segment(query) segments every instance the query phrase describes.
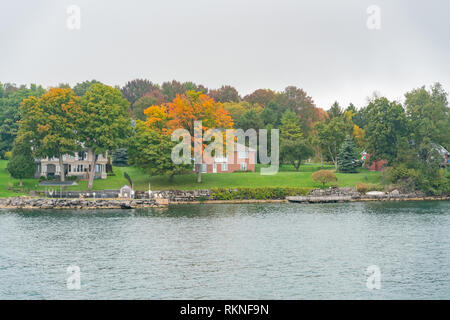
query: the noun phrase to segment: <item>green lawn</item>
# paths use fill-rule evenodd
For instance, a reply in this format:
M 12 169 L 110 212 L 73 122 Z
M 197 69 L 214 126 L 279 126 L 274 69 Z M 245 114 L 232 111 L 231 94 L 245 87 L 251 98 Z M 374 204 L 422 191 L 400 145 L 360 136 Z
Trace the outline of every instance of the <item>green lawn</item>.
M 298 173 L 292 167 L 288 166 L 283 167 L 276 175 L 264 176 L 259 173 L 259 166 L 256 172 L 248 172 L 244 173 L 238 172 L 232 173 L 210 174 L 202 174 L 202 184 L 195 183 L 197 177 L 193 174 L 175 176 L 172 184 L 167 177 L 158 176 L 150 178 L 152 189 L 180 189 L 184 190 L 220 188 L 247 187 L 320 187 L 320 184 L 316 183 L 312 180 L 312 172 L 320 170 L 320 166 L 314 165 L 303 165 Z M 354 186 L 361 182 L 372 183 L 376 184 L 380 183 L 381 175 L 379 172 L 373 172 L 366 170 L 361 170 L 361 172 L 353 174 L 345 174 L 337 173 L 338 183 L 339 186 Z M 142 176 L 136 179 L 136 184 L 140 190 L 148 184 L 148 179 Z M 329 167 L 326 169 L 334 169 L 334 167 Z
M 147 190 L 150 182 L 152 190 L 169 190 L 174 189 L 187 190 L 221 188 L 248 187 L 321 187 L 312 180 L 312 173 L 320 169 L 319 165 L 306 164 L 301 166 L 300 171 L 296 172 L 292 166 L 283 166 L 276 175 L 268 176 L 264 176 L 259 173 L 260 166 L 257 167 L 257 172 L 246 172 L 211 174 L 202 174 L 202 184 L 196 183 L 196 175 L 192 173 L 178 176 L 175 176 L 173 181 L 170 181 L 168 177 L 162 176 L 155 176 L 151 177 L 139 169 L 131 167 L 120 168 L 114 167 L 115 176 L 111 176 L 104 180 L 94 180 L 94 190 L 113 189 L 118 189 L 125 184 L 127 184 L 127 180 L 122 176 L 125 171 L 130 175 L 137 190 Z M 38 186 L 39 183 L 37 179 L 24 179 L 25 190 L 21 194 L 8 190 L 8 186 L 11 184 L 18 187 L 18 180 L 11 179 L 5 169 L 6 165 L 6 161 L 0 159 L 0 197 L 7 197 L 22 194 L 26 194 L 28 190 L 43 190 L 43 188 Z M 338 181 L 338 186 L 354 186 L 360 182 L 379 184 L 381 179 L 381 174 L 378 172 L 372 172 L 361 168 L 359 173 L 351 174 L 345 174 L 337 173 Z M 87 190 L 87 181 L 78 181 L 78 186 L 70 187 L 70 190 Z M 326 166 L 326 169 L 335 169 L 331 166 Z

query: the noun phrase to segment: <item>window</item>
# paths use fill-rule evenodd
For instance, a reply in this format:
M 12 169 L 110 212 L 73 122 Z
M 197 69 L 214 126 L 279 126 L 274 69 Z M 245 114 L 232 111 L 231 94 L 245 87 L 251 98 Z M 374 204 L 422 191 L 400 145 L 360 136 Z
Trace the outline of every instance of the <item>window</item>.
M 87 153 L 85 152 L 78 152 L 78 159 L 81 160 L 86 160 L 87 158 Z
M 241 167 L 241 171 L 247 171 L 247 163 L 245 162 L 240 164 L 242 165 L 239 167 Z
M 222 171 L 228 171 L 228 164 L 226 163 L 222 163 L 221 168 Z
M 207 172 L 207 165 L 206 164 L 202 164 L 202 172 L 205 173 Z
M 101 164 L 97 164 L 96 167 L 96 172 L 100 173 L 101 171 L 102 173 L 102 165 Z
M 241 159 L 247 159 L 249 156 L 248 150 L 244 150 L 246 151 L 241 151 L 238 153 L 238 157 Z

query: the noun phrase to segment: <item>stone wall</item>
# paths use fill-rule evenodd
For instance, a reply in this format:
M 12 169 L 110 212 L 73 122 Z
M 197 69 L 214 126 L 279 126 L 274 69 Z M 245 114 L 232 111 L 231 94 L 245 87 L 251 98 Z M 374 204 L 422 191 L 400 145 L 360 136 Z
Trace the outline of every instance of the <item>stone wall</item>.
M 0 198 L 0 208 L 25 208 L 48 209 L 110 209 L 114 208 L 123 209 L 154 207 L 163 207 L 170 203 L 192 203 L 202 201 L 209 201 L 213 200 L 213 190 L 207 190 L 183 191 L 179 190 L 169 190 L 165 191 L 153 191 L 150 199 L 148 192 L 138 191 L 135 194 L 135 199 L 98 199 L 76 198 L 72 199 L 68 198 L 38 198 L 24 197 Z M 381 201 L 398 200 L 444 200 L 449 199 L 448 195 L 440 197 L 427 197 L 422 193 L 418 192 L 407 194 L 402 194 L 397 190 L 387 193 L 376 191 L 369 192 L 362 194 L 351 188 L 329 188 L 327 189 L 317 189 L 311 190 L 307 196 L 299 196 L 287 197 L 287 200 L 294 202 L 307 203 L 334 202 L 365 201 L 377 200 Z M 227 200 L 231 202 L 247 201 L 252 199 L 245 200 Z M 226 200 L 217 202 L 228 202 Z M 230 188 L 230 192 L 235 191 Z M 282 201 L 286 199 L 278 199 Z
M 115 200 L 95 199 L 97 200 L 71 199 L 55 199 L 20 197 L 15 197 L 11 198 L 6 198 L 0 199 L 0 208 L 12 208 L 35 209 L 124 209 L 160 207 L 166 206 L 155 199 L 145 199 L 121 200 L 119 199 Z
M 196 190 L 192 191 L 178 190 L 154 191 L 152 193 L 152 199 L 169 199 L 170 202 L 189 202 L 205 200 L 211 200 L 212 190 Z M 142 199 L 148 199 L 150 195 L 146 192 L 136 191 L 135 198 Z

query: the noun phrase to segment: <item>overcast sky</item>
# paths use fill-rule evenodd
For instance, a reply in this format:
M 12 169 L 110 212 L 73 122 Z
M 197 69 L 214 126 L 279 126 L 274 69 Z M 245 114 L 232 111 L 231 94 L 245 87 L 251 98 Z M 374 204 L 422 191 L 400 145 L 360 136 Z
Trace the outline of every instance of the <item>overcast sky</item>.
M 21 84 L 37 83 L 46 86 L 68 83 L 72 85 L 85 80 L 96 79 L 110 85 L 122 85 L 135 78 L 147 78 L 157 83 L 170 80 L 191 81 L 213 88 L 226 84 L 236 87 L 243 96 L 259 88 L 282 90 L 289 85 L 301 87 L 313 98 L 317 106 L 327 109 L 336 100 L 345 107 L 351 101 L 358 107 L 366 105 L 366 98 L 376 91 L 393 99 L 402 100 L 405 92 L 420 86 L 440 81 L 446 90 L 450 92 L 450 0 L 417 1 L 315 0 L 152 0 L 148 1 L 138 0 L 0 0 L 0 81 Z M 81 27 L 78 31 L 67 28 L 67 7 L 73 4 L 81 8 Z M 377 5 L 381 10 L 381 30 L 372 30 L 367 27 L 369 5 Z

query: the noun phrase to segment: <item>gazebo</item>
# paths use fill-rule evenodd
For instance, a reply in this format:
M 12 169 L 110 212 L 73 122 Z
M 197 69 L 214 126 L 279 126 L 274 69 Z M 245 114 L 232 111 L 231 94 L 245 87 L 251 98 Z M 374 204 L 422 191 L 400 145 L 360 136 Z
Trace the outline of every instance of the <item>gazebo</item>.
M 119 197 L 122 198 L 133 198 L 134 196 L 134 192 L 133 190 L 130 186 L 126 185 L 125 185 L 120 188 Z

